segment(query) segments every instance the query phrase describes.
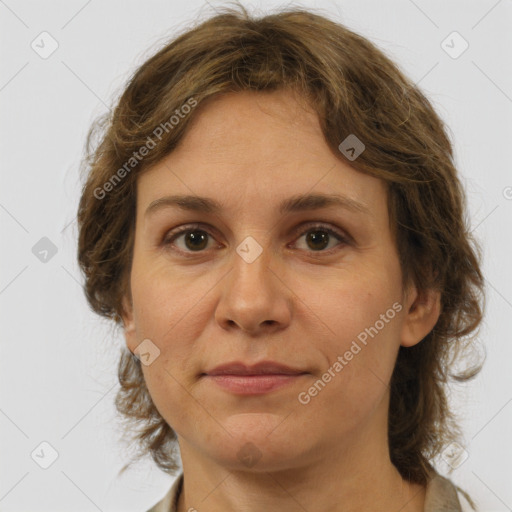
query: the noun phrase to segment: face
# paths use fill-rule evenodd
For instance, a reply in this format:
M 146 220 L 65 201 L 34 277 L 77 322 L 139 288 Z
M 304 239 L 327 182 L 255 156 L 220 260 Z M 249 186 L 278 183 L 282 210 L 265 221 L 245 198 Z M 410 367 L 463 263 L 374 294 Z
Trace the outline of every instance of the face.
M 132 303 L 124 320 L 127 344 L 132 353 L 146 339 L 160 354 L 142 367 L 147 387 L 161 415 L 178 435 L 180 445 L 230 469 L 247 465 L 244 452 L 258 460 L 253 470 L 284 468 L 321 461 L 334 452 L 368 445 L 368 439 L 386 442 L 388 386 L 399 347 L 419 342 L 437 321 L 436 308 L 430 316 L 422 314 L 422 306 L 412 305 L 417 295 L 413 287 L 404 294 L 397 251 L 390 232 L 385 185 L 379 179 L 357 172 L 327 147 L 316 115 L 299 104 L 290 90 L 267 93 L 244 92 L 218 97 L 202 107 L 177 150 L 138 178 L 136 227 L 131 282 Z M 249 366 L 264 361 L 279 363 L 299 372 L 290 377 L 214 377 L 213 368 L 235 361 Z M 219 210 L 200 210 L 200 202 L 181 201 L 181 205 L 159 199 L 173 195 L 202 197 L 219 204 Z M 290 201 L 308 195 L 344 198 L 340 202 Z

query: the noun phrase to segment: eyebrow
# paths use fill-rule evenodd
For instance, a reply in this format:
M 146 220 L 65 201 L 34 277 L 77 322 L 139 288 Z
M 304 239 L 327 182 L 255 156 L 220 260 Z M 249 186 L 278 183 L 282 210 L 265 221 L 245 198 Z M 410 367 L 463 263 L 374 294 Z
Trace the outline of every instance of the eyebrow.
M 371 213 L 368 207 L 353 199 L 343 195 L 314 193 L 315 194 L 303 194 L 290 197 L 281 202 L 279 206 L 279 213 L 283 214 L 295 212 L 314 210 L 336 206 L 356 213 L 360 213 L 368 215 Z M 166 207 L 177 207 L 183 210 L 206 213 L 217 214 L 221 212 L 224 208 L 223 204 L 215 200 L 210 198 L 191 195 L 173 195 L 162 197 L 153 201 L 146 210 L 145 215 L 146 216 Z

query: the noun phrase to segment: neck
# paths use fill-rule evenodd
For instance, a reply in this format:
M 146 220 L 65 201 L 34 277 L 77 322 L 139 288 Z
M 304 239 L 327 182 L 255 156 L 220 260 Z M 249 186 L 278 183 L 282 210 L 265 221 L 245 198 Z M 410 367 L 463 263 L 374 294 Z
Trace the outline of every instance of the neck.
M 180 438 L 184 475 L 184 485 L 178 501 L 177 511 L 221 512 L 232 511 L 255 512 L 263 510 L 271 512 L 276 511 L 303 512 L 310 509 L 319 512 L 364 512 L 375 509 L 376 503 L 380 511 L 424 512 L 425 487 L 404 480 L 390 460 L 388 450 L 377 450 L 368 443 L 362 451 L 354 450 L 355 446 L 334 452 L 323 453 L 311 463 L 275 470 L 264 468 L 257 471 L 246 469 L 226 468 L 195 452 L 194 448 Z

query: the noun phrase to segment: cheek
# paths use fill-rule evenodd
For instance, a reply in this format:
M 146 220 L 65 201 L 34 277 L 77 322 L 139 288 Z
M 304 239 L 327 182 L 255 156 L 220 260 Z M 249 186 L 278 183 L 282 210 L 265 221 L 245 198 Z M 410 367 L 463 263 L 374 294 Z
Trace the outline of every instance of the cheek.
M 358 429 L 370 420 L 374 411 L 379 408 L 386 396 L 397 353 L 398 345 L 395 341 L 395 333 L 391 322 L 377 332 L 371 329 L 365 330 L 364 325 L 347 315 L 345 325 L 348 325 L 346 332 L 329 342 L 328 346 L 324 346 L 323 350 L 329 362 L 323 373 L 312 378 L 302 390 L 297 400 L 300 404 L 299 413 L 313 420 L 319 430 L 331 433 L 335 436 L 343 436 Z M 338 332 L 343 332 L 343 318 L 338 318 Z
M 358 338 L 364 343 L 365 338 L 371 339 L 372 335 L 379 334 L 378 339 L 392 337 L 392 332 L 396 333 L 399 306 L 392 306 L 399 301 L 400 294 L 393 277 L 382 269 L 378 268 L 372 272 L 356 271 L 334 273 L 320 281 L 298 280 L 294 286 L 294 290 L 306 306 L 299 306 L 307 317 L 302 320 L 309 324 L 316 324 L 324 335 L 324 344 L 328 338 L 331 351 L 335 350 L 337 355 L 349 349 L 352 341 Z
M 324 402 L 320 408 L 331 405 L 343 414 L 349 413 L 356 417 L 360 416 L 362 409 L 373 407 L 386 391 L 394 366 L 399 346 L 399 339 L 402 305 L 397 299 L 400 295 L 395 282 L 380 273 L 380 279 L 374 275 L 365 275 L 361 273 L 357 276 L 350 275 L 345 279 L 331 280 L 329 286 L 324 286 L 321 293 L 310 294 L 311 300 L 310 304 L 314 314 L 310 314 L 311 322 L 315 318 L 323 335 L 322 342 L 315 346 L 324 354 L 326 362 L 325 373 L 319 376 L 321 381 L 315 389 L 310 389 L 312 395 L 319 393 L 312 401 Z
M 184 272 L 179 275 L 161 264 L 147 264 L 137 266 L 134 261 L 132 276 L 132 290 L 136 329 L 138 342 L 144 339 L 149 339 L 158 347 L 159 355 L 150 366 L 142 366 L 146 384 L 155 405 L 166 421 L 179 424 L 180 420 L 180 411 L 190 410 L 191 390 L 199 370 L 197 343 L 211 314 L 208 310 L 205 291 L 214 286 L 215 282 L 212 278 L 211 286 L 207 286 L 210 277 L 194 278 Z
M 193 337 L 198 322 L 194 321 L 195 316 L 200 309 L 200 304 L 207 290 L 215 285 L 213 278 L 195 277 L 185 269 L 179 272 L 174 271 L 161 257 L 158 261 L 134 261 L 131 284 L 138 332 L 140 336 L 156 340 L 157 344 L 163 348 L 168 337 L 175 337 L 174 333 L 185 328 L 189 330 L 189 337 Z M 210 286 L 208 288 L 208 281 L 212 281 Z

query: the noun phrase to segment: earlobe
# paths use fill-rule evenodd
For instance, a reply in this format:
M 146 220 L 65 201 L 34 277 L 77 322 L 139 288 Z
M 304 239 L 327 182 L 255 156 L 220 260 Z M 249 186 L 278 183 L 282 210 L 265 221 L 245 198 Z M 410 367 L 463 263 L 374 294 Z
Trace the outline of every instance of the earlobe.
M 441 295 L 439 291 L 434 289 L 428 289 L 419 293 L 414 289 L 414 295 L 409 304 L 402 327 L 401 340 L 401 345 L 405 347 L 410 347 L 415 345 L 422 341 L 432 330 L 435 326 L 439 318 L 441 310 Z

